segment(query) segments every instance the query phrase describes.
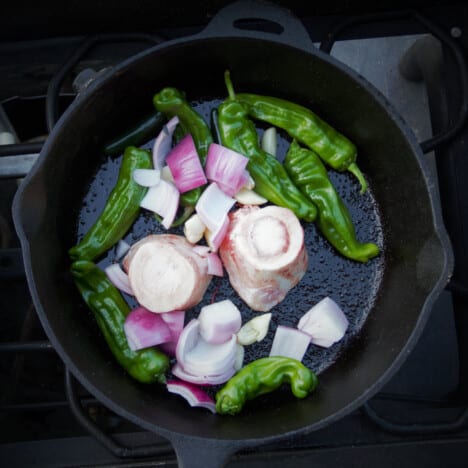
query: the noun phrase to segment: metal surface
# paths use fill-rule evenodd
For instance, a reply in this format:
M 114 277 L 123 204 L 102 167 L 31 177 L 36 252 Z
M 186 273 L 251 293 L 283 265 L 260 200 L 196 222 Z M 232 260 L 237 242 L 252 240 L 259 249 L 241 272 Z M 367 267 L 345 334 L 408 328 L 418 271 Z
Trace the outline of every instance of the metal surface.
M 452 140 L 464 129 L 468 116 L 468 72 L 467 63 L 464 52 L 460 45 L 456 42 L 440 27 L 420 13 L 411 10 L 402 12 L 392 12 L 364 15 L 360 17 L 347 19 L 338 24 L 329 34 L 325 40 L 320 44 L 320 50 L 329 53 L 338 37 L 343 31 L 359 24 L 384 22 L 402 18 L 409 18 L 421 24 L 431 33 L 442 42 L 445 46 L 454 56 L 458 67 L 458 73 L 461 84 L 460 95 L 460 101 L 457 121 L 436 135 L 425 141 L 421 142 L 421 147 L 425 153 L 432 151 L 439 146 L 446 144 Z
M 66 370 L 65 377 L 68 402 L 73 413 L 81 425 L 115 456 L 122 459 L 143 458 L 162 456 L 173 455 L 173 450 L 170 444 L 149 444 L 144 446 L 134 447 L 129 447 L 121 444 L 114 438 L 104 433 L 85 413 L 77 395 L 73 376 Z
M 47 94 L 46 119 L 48 130 L 51 131 L 57 121 L 60 114 L 58 101 L 61 87 L 65 79 L 70 72 L 83 57 L 93 48 L 101 43 L 114 42 L 140 42 L 154 44 L 160 43 L 163 39 L 154 35 L 134 33 L 136 34 L 122 34 L 98 35 L 87 38 L 79 45 L 75 51 L 55 74 L 49 84 Z
M 16 178 L 23 177 L 28 174 L 32 167 L 36 161 L 39 155 L 37 154 L 19 154 L 12 156 L 6 156 L 0 157 L 0 178 Z

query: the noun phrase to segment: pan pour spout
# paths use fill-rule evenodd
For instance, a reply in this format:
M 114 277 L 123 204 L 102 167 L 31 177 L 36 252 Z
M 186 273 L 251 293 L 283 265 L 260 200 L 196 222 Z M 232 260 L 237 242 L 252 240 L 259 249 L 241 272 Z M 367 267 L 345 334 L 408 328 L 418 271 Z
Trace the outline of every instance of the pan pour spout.
M 228 232 L 220 249 L 220 255 L 228 273 L 231 284 L 242 299 L 255 311 L 267 311 L 283 300 L 288 292 L 299 282 L 306 272 L 308 258 L 304 243 L 304 234 L 300 222 L 290 209 L 274 206 L 269 206 L 264 208 L 252 207 L 246 207 L 238 210 L 231 215 L 231 221 Z

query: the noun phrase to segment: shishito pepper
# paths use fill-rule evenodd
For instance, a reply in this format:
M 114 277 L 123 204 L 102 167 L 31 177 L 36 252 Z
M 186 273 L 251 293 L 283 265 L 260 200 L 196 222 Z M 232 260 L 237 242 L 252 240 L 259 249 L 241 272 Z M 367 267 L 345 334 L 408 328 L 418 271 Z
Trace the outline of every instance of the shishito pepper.
M 219 390 L 216 395 L 216 411 L 220 414 L 229 414 L 234 415 L 240 412 L 247 400 L 251 400 L 263 394 L 271 392 L 278 388 L 284 383 L 289 383 L 294 396 L 303 399 L 317 387 L 317 376 L 300 362 L 291 358 L 280 356 L 261 358 L 246 365 Z
M 128 146 L 138 146 L 157 136 L 159 132 L 163 127 L 166 121 L 166 118 L 164 114 L 160 112 L 153 112 L 153 113 L 145 117 L 133 127 L 107 144 L 104 148 L 104 153 L 108 155 L 118 155 L 123 153 Z
M 104 337 L 112 353 L 121 366 L 135 379 L 143 383 L 165 383 L 165 372 L 169 366 L 169 358 L 157 348 L 149 348 L 133 352 L 129 347 L 123 326 L 130 309 L 118 290 L 110 283 L 105 274 L 92 262 L 84 260 L 73 262 L 71 269 L 73 278 L 84 300 L 91 310 Z
M 108 199 L 103 211 L 95 223 L 86 234 L 80 243 L 69 250 L 70 257 L 74 260 L 80 259 L 93 260 L 113 246 L 123 237 L 138 216 L 141 201 L 146 194 L 147 188 L 138 185 L 133 179 L 133 170 L 138 169 L 147 169 L 152 167 L 151 157 L 149 151 L 133 147 L 127 147 L 124 153 L 117 182 Z
M 333 246 L 343 255 L 356 261 L 365 262 L 379 254 L 379 248 L 373 243 L 361 243 L 357 240 L 353 223 L 348 210 L 331 183 L 326 170 L 318 155 L 311 150 L 302 148 L 294 139 L 286 155 L 284 165 L 294 183 L 318 208 L 318 214 L 317 223 L 322 233 Z
M 278 160 L 262 150 L 259 144 L 255 126 L 248 116 L 246 108 L 236 99 L 229 76 L 229 72 L 225 72 L 225 79 L 229 94 L 229 98 L 218 107 L 218 126 L 222 145 L 227 147 L 249 158 L 247 168 L 255 183 L 255 191 L 268 200 L 277 205 L 291 209 L 297 217 L 306 221 L 314 221 L 317 214 L 316 208 L 299 190 L 291 180 L 283 166 Z
M 182 92 L 172 87 L 168 87 L 163 89 L 153 97 L 153 103 L 156 109 L 164 114 L 169 118 L 176 116 L 179 118 L 179 125 L 183 130 L 183 134 L 190 133 L 193 138 L 196 149 L 203 166 L 207 156 L 209 146 L 213 141 L 209 126 L 205 121 L 202 116 L 195 111 L 187 101 Z M 181 195 L 180 200 L 181 204 L 185 206 L 195 206 L 203 190 L 201 186 Z
M 337 171 L 349 171 L 357 178 L 361 186 L 361 194 L 367 190 L 367 183 L 362 173 L 356 163 L 357 151 L 355 146 L 350 140 L 333 128 L 310 110 L 298 104 L 274 97 L 253 94 L 239 93 L 236 98 L 246 107 L 250 116 L 285 130 L 289 135 L 316 152 L 325 163 Z

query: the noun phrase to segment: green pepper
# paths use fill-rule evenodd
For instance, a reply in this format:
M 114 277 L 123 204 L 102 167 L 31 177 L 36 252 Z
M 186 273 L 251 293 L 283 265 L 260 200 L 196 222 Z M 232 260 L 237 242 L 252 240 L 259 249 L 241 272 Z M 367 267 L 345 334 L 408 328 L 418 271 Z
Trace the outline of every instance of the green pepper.
M 92 261 L 80 260 L 72 264 L 71 271 L 75 282 L 85 302 L 89 306 L 106 341 L 113 355 L 120 365 L 135 379 L 143 383 L 165 383 L 165 372 L 169 366 L 169 358 L 157 348 L 149 348 L 137 351 L 130 350 L 123 326 L 130 309 L 118 290 L 110 283 L 104 272 L 97 267 Z
M 321 119 L 310 110 L 300 105 L 281 99 L 273 97 L 251 94 L 239 93 L 237 98 L 247 109 L 250 116 L 285 130 L 289 135 L 316 152 L 325 163 L 337 171 L 349 171 L 357 178 L 361 186 L 361 194 L 367 190 L 367 182 L 356 163 L 357 151 L 355 145 L 347 138 Z
M 210 123 L 212 134 L 216 143 L 222 145 L 218 122 L 218 110 L 219 109 L 215 108 L 211 110 L 210 119 Z
M 304 398 L 316 388 L 317 384 L 317 376 L 300 362 L 291 358 L 279 356 L 258 359 L 250 363 L 245 366 L 225 384 L 223 388 L 216 393 L 216 411 L 220 414 L 229 414 L 234 415 L 240 412 L 243 406 L 247 400 L 251 400 L 263 394 L 271 392 L 278 388 L 284 383 L 290 383 L 292 394 L 300 399 Z
M 373 243 L 362 244 L 357 240 L 353 223 L 349 212 L 330 181 L 326 170 L 318 155 L 311 150 L 300 147 L 294 139 L 287 153 L 284 164 L 291 178 L 297 186 L 318 208 L 318 225 L 322 233 L 333 246 L 344 256 L 357 261 L 365 262 L 379 254 L 379 248 Z
M 117 182 L 108 199 L 103 211 L 95 223 L 86 234 L 80 243 L 69 250 L 69 255 L 73 259 L 93 260 L 117 243 L 125 234 L 138 216 L 141 201 L 147 192 L 147 188 L 139 186 L 133 179 L 133 170 L 138 169 L 147 169 L 152 167 L 151 157 L 149 151 L 133 147 L 127 147 L 124 153 Z
M 168 87 L 163 89 L 153 97 L 153 103 L 156 109 L 169 117 L 177 116 L 184 133 L 189 133 L 192 135 L 197 152 L 203 166 L 207 156 L 209 146 L 213 141 L 209 127 L 201 115 L 196 112 L 187 101 L 182 92 L 174 88 Z M 185 206 L 195 206 L 203 190 L 201 186 L 181 195 L 180 200 L 181 204 Z
M 317 214 L 316 208 L 299 190 L 292 182 L 283 166 L 278 160 L 261 149 L 255 126 L 248 117 L 246 108 L 236 99 L 229 76 L 229 72 L 225 73 L 226 84 L 229 92 L 229 98 L 218 107 L 218 124 L 222 145 L 227 147 L 249 158 L 247 168 L 255 183 L 255 191 L 268 200 L 277 205 L 291 209 L 297 217 L 306 221 L 314 221 Z
M 165 122 L 166 122 L 166 118 L 162 112 L 155 112 L 145 117 L 133 127 L 106 145 L 103 152 L 107 155 L 119 155 L 123 153 L 126 147 L 131 146 L 138 146 L 157 136 L 157 133 L 162 129 Z
M 68 252 L 72 260 L 93 260 L 117 243 L 126 233 L 137 217 L 140 210 L 140 204 L 148 189 L 137 184 L 133 179 L 133 170 L 138 169 L 148 169 L 152 167 L 151 158 L 149 151 L 129 146 L 124 153 L 116 185 L 110 194 L 104 209 L 96 221 L 83 238 L 79 244 L 71 248 Z

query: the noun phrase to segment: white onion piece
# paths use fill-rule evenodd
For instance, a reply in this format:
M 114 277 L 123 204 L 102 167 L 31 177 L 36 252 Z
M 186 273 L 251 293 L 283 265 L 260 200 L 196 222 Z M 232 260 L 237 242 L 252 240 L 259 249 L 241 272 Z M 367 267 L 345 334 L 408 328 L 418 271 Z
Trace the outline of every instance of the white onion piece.
M 223 241 L 227 233 L 229 226 L 229 217 L 225 216 L 223 223 L 217 230 L 213 232 L 208 229 L 205 230 L 205 239 L 209 247 L 213 252 L 217 252 Z
M 161 173 L 159 170 L 151 169 L 135 169 L 132 175 L 135 182 L 139 185 L 145 187 L 151 187 L 157 185 L 161 179 Z
M 171 149 L 172 141 L 172 137 L 175 129 L 179 121 L 178 117 L 176 116 L 169 120 L 157 137 L 154 143 L 152 152 L 153 158 L 153 165 L 154 169 L 159 170 L 164 166 L 164 162 L 166 157 Z
M 213 413 L 216 413 L 216 405 L 214 400 L 205 392 L 198 387 L 189 383 L 181 381 L 169 380 L 166 384 L 167 390 L 172 393 L 182 396 L 188 402 L 190 406 L 195 407 L 201 407 L 205 408 L 209 410 Z
M 120 240 L 117 245 L 116 250 L 115 260 L 118 261 L 124 257 L 131 247 L 126 241 L 122 240 Z
M 178 341 L 184 327 L 185 311 L 174 311 L 168 312 L 159 314 L 159 315 L 168 327 L 171 333 L 171 340 L 167 342 L 160 345 L 161 349 L 172 356 L 175 356 L 176 349 Z
M 235 370 L 238 371 L 243 367 L 244 358 L 245 354 L 245 350 L 243 346 L 239 344 L 237 344 L 236 351 L 236 359 L 234 365 Z
M 194 214 L 185 222 L 184 227 L 184 234 L 187 239 L 190 243 L 195 244 L 200 241 L 203 237 L 206 227 L 203 223 L 199 215 L 198 214 Z
M 196 204 L 196 211 L 205 225 L 210 231 L 217 232 L 225 222 L 226 215 L 235 203 L 235 199 L 228 196 L 221 190 L 219 188 L 216 183 L 211 183 L 205 190 Z
M 176 187 L 172 183 L 161 180 L 159 184 L 149 188 L 147 193 L 140 204 L 141 207 L 147 209 L 156 213 L 163 218 L 162 225 L 167 229 L 169 229 L 175 218 L 178 209 L 179 201 L 179 193 Z
M 201 336 L 207 343 L 214 344 L 219 344 L 224 343 L 232 339 L 232 335 L 237 333 L 240 329 L 242 320 L 240 310 L 229 300 L 225 300 L 202 307 L 198 317 L 199 325 L 199 332 Z
M 192 319 L 184 328 L 180 334 L 176 350 L 176 355 L 177 361 L 181 364 L 183 364 L 186 354 L 194 348 L 200 339 L 199 330 L 199 321 L 196 319 Z
M 336 342 L 342 339 L 348 327 L 349 323 L 345 315 L 339 306 L 331 298 L 326 297 L 307 312 L 300 320 L 298 324 L 298 328 L 310 335 L 310 339 L 313 344 L 324 347 L 330 347 Z
M 237 335 L 237 340 L 239 344 L 244 345 L 249 345 L 255 342 L 259 342 L 263 340 L 267 334 L 272 314 L 270 313 L 265 313 L 254 318 L 242 326 Z
M 132 290 L 128 276 L 122 269 L 118 263 L 115 263 L 105 268 L 105 272 L 108 278 L 115 287 L 129 295 L 134 295 L 133 290 Z
M 236 201 L 243 205 L 261 205 L 267 203 L 268 200 L 258 194 L 254 190 L 243 188 L 233 196 L 236 200 Z
M 306 351 L 310 343 L 310 336 L 306 333 L 295 328 L 279 325 L 276 330 L 271 349 L 270 356 L 283 356 L 302 361 Z
M 208 180 L 215 182 L 227 195 L 232 196 L 247 182 L 244 179 L 244 172 L 249 159 L 234 151 L 216 143 L 212 143 L 209 147 L 205 166 L 205 170 Z
M 130 349 L 134 350 L 138 350 L 146 348 L 170 341 L 172 338 L 172 334 L 168 326 L 159 315 L 151 312 L 142 307 L 140 307 L 131 311 L 126 318 L 124 324 L 124 329 Z
M 193 383 L 199 385 L 218 385 L 224 383 L 230 379 L 234 375 L 236 371 L 234 367 L 227 369 L 224 373 L 216 375 L 194 375 L 189 373 L 179 364 L 175 364 L 172 369 L 172 373 L 177 377 L 184 381 Z
M 200 339 L 192 350 L 186 352 L 182 361 L 177 360 L 183 367 L 185 371 L 194 375 L 218 375 L 222 374 L 233 367 L 236 359 L 236 335 L 233 334 L 231 339 L 225 343 L 217 344 L 211 344 L 202 339 Z
M 211 252 L 206 256 L 208 265 L 208 274 L 215 276 L 223 277 L 224 273 L 223 272 L 223 268 L 221 260 L 217 253 L 213 252 Z
M 277 152 L 277 132 L 275 127 L 269 127 L 263 134 L 261 144 L 263 150 L 276 158 Z

